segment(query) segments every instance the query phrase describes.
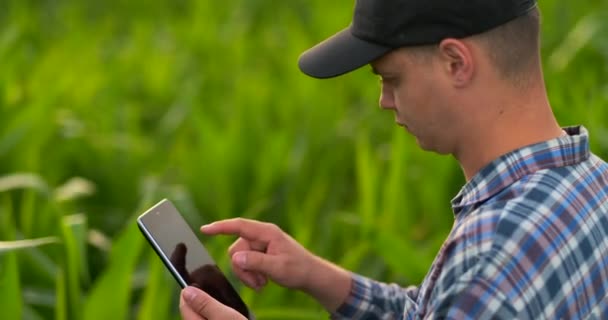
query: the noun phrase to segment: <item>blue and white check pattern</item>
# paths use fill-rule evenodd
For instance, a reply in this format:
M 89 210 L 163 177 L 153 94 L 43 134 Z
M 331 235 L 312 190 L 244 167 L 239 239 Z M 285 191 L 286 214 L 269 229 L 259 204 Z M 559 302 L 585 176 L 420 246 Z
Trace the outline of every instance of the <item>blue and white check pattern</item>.
M 354 274 L 351 295 L 331 318 L 338 319 L 608 319 L 608 164 L 590 152 L 587 130 L 583 127 L 564 128 L 568 135 L 522 148 L 504 155 L 484 168 L 466 184 L 452 202 L 455 218 L 454 227 L 438 254 L 421 286 L 404 288 L 394 284 L 385 284 Z

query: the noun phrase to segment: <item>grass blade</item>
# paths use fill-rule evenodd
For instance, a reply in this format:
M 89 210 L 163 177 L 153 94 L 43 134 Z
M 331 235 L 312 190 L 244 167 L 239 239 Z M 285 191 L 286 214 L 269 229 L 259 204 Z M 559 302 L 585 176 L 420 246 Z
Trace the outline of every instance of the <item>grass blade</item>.
M 45 238 L 27 239 L 23 240 L 7 241 L 0 241 L 0 253 L 17 250 L 35 247 L 41 246 L 43 245 L 59 243 L 59 239 L 56 237 L 43 237 Z
M 127 227 L 114 244 L 112 250 L 109 264 L 102 276 L 96 282 L 85 304 L 84 311 L 84 320 L 128 319 L 132 285 L 131 284 L 132 278 L 142 247 L 144 238 L 141 235 L 135 223 L 129 223 Z
M 82 300 L 81 283 L 88 283 L 88 269 L 86 259 L 87 228 L 86 223 L 86 217 L 81 214 L 63 217 L 61 225 L 62 233 L 64 243 L 66 272 L 62 272 L 63 278 L 66 282 L 67 296 L 67 305 L 69 309 L 70 319 L 78 319 L 82 318 Z
M 10 252 L 8 253 L 0 253 L 0 310 L 2 310 L 2 317 L 5 319 L 21 319 L 22 315 L 22 302 L 19 272 L 17 262 L 17 257 L 15 252 Z
M 176 283 L 167 277 L 168 272 L 158 257 L 154 254 L 150 254 L 149 256 L 147 284 L 146 284 L 137 319 L 139 320 L 143 320 L 159 318 L 165 319 L 169 314 L 171 300 L 171 294 L 175 292 Z
M 14 173 L 0 177 L 0 192 L 4 192 L 13 190 L 18 189 L 34 189 L 40 192 L 44 193 L 48 192 L 48 187 L 46 183 L 39 175 L 28 173 Z
M 56 292 L 55 315 L 55 320 L 68 320 L 68 294 L 67 283 L 64 269 L 62 269 L 57 273 L 56 286 Z

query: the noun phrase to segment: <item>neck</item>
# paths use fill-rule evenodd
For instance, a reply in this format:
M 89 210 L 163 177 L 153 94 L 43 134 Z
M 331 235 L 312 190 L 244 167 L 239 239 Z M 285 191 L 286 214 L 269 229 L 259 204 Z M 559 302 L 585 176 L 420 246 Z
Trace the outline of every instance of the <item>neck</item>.
M 544 90 L 540 93 L 527 95 L 527 100 L 520 95 L 507 95 L 507 97 L 518 97 L 513 101 L 494 101 L 494 105 L 484 105 L 480 107 L 489 110 L 482 125 L 467 131 L 461 141 L 460 146 L 454 154 L 461 166 L 467 180 L 468 181 L 485 166 L 502 155 L 525 146 L 552 139 L 564 134 L 557 122 L 552 112 Z

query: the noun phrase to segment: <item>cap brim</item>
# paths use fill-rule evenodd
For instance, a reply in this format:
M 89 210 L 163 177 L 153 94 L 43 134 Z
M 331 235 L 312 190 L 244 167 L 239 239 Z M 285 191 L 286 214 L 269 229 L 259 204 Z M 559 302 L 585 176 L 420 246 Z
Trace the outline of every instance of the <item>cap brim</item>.
M 367 64 L 380 57 L 392 49 L 392 48 L 365 41 L 355 37 L 351 33 L 350 28 L 346 28 L 329 38 L 308 50 L 300 56 L 298 64 L 301 71 L 310 76 L 317 78 L 329 78 L 338 76 L 349 72 L 359 68 Z

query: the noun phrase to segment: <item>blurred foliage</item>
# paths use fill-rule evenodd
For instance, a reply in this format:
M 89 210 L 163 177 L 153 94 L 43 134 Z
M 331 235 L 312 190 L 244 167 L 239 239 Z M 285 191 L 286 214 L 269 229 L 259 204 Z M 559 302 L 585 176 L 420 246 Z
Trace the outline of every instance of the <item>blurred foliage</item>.
M 412 138 L 393 125 L 392 114 L 376 109 L 378 89 L 368 67 L 337 79 L 319 81 L 302 75 L 296 67 L 297 56 L 304 50 L 350 23 L 352 1 L 291 0 L 283 1 L 257 0 L 201 1 L 117 0 L 107 1 L 13 0 L 0 2 L 0 307 L 3 319 L 177 319 L 177 286 L 134 226 L 134 217 L 165 196 L 173 200 L 192 226 L 227 217 L 241 216 L 275 222 L 314 252 L 351 270 L 386 281 L 413 284 L 420 282 L 453 222 L 449 202 L 465 181 L 455 160 L 420 151 Z M 608 158 L 608 2 L 592 0 L 570 3 L 547 0 L 540 3 L 543 14 L 543 54 L 548 91 L 556 114 L 563 125 L 584 124 L 591 133 L 592 150 Z M 306 296 L 271 285 L 259 294 L 239 286 L 243 297 L 260 319 L 314 319 L 326 317 L 322 309 Z M 225 251 L 233 238 L 203 239 L 224 270 L 229 270 Z

